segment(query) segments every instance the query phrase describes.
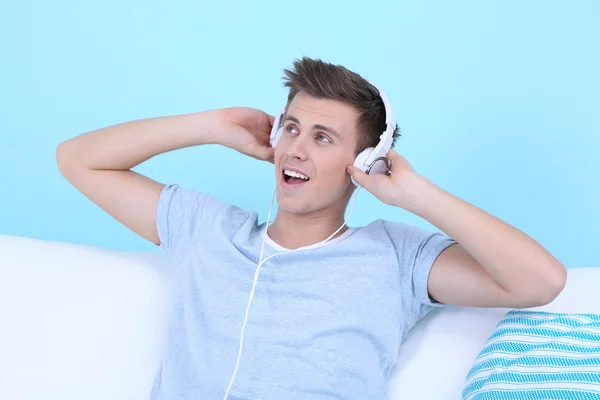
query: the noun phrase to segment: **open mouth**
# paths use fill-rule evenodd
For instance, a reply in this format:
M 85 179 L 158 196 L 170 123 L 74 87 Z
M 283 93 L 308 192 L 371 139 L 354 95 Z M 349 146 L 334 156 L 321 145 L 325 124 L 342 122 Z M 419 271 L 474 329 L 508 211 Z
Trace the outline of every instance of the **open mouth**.
M 301 173 L 287 169 L 282 170 L 282 177 L 283 181 L 289 185 L 300 185 L 309 181 L 310 179 L 309 177 Z

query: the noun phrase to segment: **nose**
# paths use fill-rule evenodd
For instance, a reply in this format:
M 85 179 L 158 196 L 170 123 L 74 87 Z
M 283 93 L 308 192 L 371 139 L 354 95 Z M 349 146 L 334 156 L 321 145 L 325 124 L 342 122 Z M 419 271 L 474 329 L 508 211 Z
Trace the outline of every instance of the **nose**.
M 306 160 L 308 157 L 307 149 L 308 145 L 309 135 L 300 134 L 292 138 L 289 143 L 285 152 L 289 158 L 293 158 L 299 160 Z

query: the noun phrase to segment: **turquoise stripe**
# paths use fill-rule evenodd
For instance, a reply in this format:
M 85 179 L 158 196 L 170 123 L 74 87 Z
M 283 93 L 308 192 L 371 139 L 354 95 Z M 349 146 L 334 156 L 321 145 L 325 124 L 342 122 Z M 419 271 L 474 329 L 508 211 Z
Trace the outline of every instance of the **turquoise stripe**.
M 481 379 L 477 379 L 464 388 L 468 392 L 479 390 L 485 385 L 501 383 L 511 383 L 515 384 L 532 383 L 547 383 L 551 382 L 556 383 L 564 382 L 569 383 L 583 383 L 597 385 L 600 394 L 600 373 L 582 373 L 578 372 L 568 373 L 521 373 L 508 371 L 493 374 Z
M 564 331 L 548 328 L 500 328 L 493 333 L 488 340 L 492 340 L 505 335 L 522 335 L 555 338 L 560 337 L 565 338 L 569 338 L 592 341 L 600 341 L 600 333 L 598 334 L 574 330 L 568 331 Z
M 522 353 L 533 350 L 557 350 L 567 352 L 571 352 L 579 354 L 600 354 L 600 345 L 597 347 L 584 347 L 575 345 L 551 342 L 545 343 L 528 343 L 506 342 L 498 342 L 486 346 L 480 353 L 479 357 L 487 355 L 496 352 L 503 352 L 511 354 Z
M 564 389 L 543 389 L 523 390 L 519 389 L 513 390 L 507 390 L 496 389 L 492 390 L 487 390 L 474 396 L 472 400 L 600 400 L 600 392 L 594 392 L 582 390 Z M 469 393 L 463 393 L 463 398 L 465 398 L 471 394 Z
M 577 314 L 561 313 L 557 313 L 541 311 L 519 310 L 512 310 L 507 313 L 505 317 L 508 318 L 512 317 L 516 315 L 522 315 L 525 317 L 538 316 L 547 317 L 551 317 L 549 320 L 556 318 L 565 317 L 575 318 L 576 317 L 584 317 L 596 321 L 600 321 L 600 314 L 579 313 Z
M 533 319 L 523 316 L 519 316 L 517 317 L 509 318 L 505 319 L 497 325 L 500 326 L 511 324 L 530 326 L 546 325 L 547 324 L 555 325 L 559 325 L 567 327 L 584 327 L 589 328 L 600 329 L 600 321 L 594 321 L 585 323 L 575 319 L 566 317 L 562 317 L 550 320 L 544 319 Z
M 525 356 L 514 359 L 494 358 L 481 362 L 475 364 L 468 375 L 467 379 L 473 375 L 481 371 L 497 367 L 501 367 L 505 368 L 510 366 L 531 367 L 568 367 L 579 366 L 583 367 L 590 366 L 600 366 L 600 357 L 584 358 L 561 357 L 553 356 Z

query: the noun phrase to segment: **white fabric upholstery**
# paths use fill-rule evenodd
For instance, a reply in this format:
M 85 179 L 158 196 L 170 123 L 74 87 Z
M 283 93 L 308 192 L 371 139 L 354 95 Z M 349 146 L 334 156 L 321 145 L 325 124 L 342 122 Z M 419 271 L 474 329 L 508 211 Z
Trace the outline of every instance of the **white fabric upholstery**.
M 398 362 L 390 382 L 390 399 L 397 400 L 416 398 L 423 400 L 455 400 L 461 398 L 465 379 L 476 357 L 508 309 L 487 309 L 479 308 L 447 307 L 432 312 L 419 322 L 411 332 L 401 348 Z M 543 310 L 555 312 L 578 313 L 593 313 L 600 314 L 600 302 L 596 293 L 600 284 L 600 268 L 570 268 L 568 272 L 567 284 L 562 293 L 551 303 L 542 307 L 529 308 L 532 310 Z
M 167 310 L 165 306 L 169 287 L 167 277 L 160 273 L 162 261 L 158 255 L 140 254 L 127 254 L 70 244 L 46 242 L 22 238 L 0 236 L 0 399 L 29 400 L 74 400 L 79 399 L 100 400 L 143 399 L 147 397 L 158 360 L 161 330 Z
M 170 286 L 168 268 L 161 254 L 145 253 L 123 253 L 79 245 L 0 235 L 0 399 L 25 400 L 81 400 L 134 400 L 147 398 L 159 357 Z M 404 344 L 390 383 L 389 399 L 432 399 L 439 400 L 460 398 L 464 380 L 473 360 L 506 310 L 494 309 L 473 309 L 449 307 L 432 312 L 415 327 Z M 594 292 L 600 283 L 600 269 L 569 269 L 569 281 L 565 290 L 555 302 L 541 309 L 570 312 L 600 312 L 600 301 L 594 298 Z

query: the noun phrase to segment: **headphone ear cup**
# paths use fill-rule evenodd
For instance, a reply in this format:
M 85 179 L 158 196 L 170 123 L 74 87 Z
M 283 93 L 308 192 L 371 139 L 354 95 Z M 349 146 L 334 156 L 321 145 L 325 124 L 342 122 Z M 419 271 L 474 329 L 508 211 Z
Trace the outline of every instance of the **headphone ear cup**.
M 366 165 L 366 161 L 369 157 L 374 149 L 375 148 L 371 147 L 364 150 L 360 153 L 356 157 L 353 165 L 357 168 L 361 170 L 362 172 L 366 172 L 368 165 Z M 351 179 L 354 184 L 354 185 L 358 186 L 357 182 L 354 181 L 354 178 L 351 177 Z
M 273 148 L 276 146 L 282 133 L 283 129 L 282 118 L 284 117 L 285 113 L 285 105 L 279 112 L 276 116 L 271 130 L 270 139 L 270 143 Z
M 270 141 L 271 147 L 274 149 L 281 135 L 282 129 L 277 129 L 274 127 L 275 132 L 271 134 Z

